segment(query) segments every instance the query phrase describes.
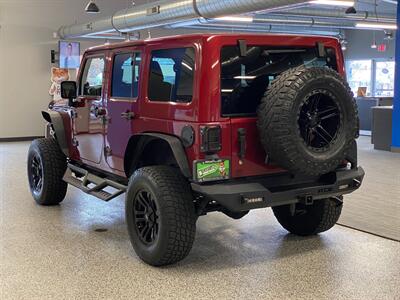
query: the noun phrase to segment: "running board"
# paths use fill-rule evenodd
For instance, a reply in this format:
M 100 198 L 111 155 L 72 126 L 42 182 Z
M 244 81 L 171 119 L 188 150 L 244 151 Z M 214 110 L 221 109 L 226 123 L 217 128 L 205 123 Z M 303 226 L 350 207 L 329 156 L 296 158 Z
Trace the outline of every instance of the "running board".
M 63 180 L 79 189 L 88 194 L 96 197 L 104 201 L 109 201 L 118 196 L 126 192 L 126 186 L 111 180 L 99 177 L 93 174 L 86 170 L 69 163 L 67 169 L 63 177 Z M 108 186 L 116 190 L 115 192 L 109 192 L 105 190 Z M 73 174 L 74 172 L 78 177 Z

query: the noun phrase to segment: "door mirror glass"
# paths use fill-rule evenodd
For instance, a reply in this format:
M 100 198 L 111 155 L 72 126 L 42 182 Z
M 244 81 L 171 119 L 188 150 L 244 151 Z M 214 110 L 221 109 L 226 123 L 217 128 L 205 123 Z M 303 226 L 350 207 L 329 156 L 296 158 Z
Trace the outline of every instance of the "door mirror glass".
M 75 81 L 65 81 L 61 83 L 61 96 L 63 99 L 67 99 L 71 100 L 76 98 L 77 96 L 77 86 Z

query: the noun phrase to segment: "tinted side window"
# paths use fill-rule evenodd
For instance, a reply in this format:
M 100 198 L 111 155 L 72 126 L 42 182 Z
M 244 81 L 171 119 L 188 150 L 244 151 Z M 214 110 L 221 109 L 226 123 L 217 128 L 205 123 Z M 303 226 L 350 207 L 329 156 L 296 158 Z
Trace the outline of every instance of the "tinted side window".
M 126 54 L 121 54 L 115 55 L 114 59 L 112 79 L 112 89 L 111 96 L 113 97 L 132 98 L 132 86 L 133 68 L 132 63 L 133 65 L 132 54 L 130 53 Z
M 112 86 L 111 97 L 122 98 L 136 98 L 138 94 L 138 86 L 140 62 L 140 53 L 135 54 L 129 53 L 115 55 L 114 59 L 112 79 Z
M 94 58 L 89 58 L 86 62 L 81 82 L 81 87 L 80 94 L 86 96 L 101 96 L 102 92 L 103 77 L 105 62 L 103 57 L 98 57 Z
M 181 102 L 186 103 L 191 102 L 193 95 L 193 85 L 195 65 L 195 50 L 192 48 L 179 48 L 175 49 L 169 49 L 153 51 L 151 60 L 148 91 L 148 96 L 151 101 L 162 101 Z

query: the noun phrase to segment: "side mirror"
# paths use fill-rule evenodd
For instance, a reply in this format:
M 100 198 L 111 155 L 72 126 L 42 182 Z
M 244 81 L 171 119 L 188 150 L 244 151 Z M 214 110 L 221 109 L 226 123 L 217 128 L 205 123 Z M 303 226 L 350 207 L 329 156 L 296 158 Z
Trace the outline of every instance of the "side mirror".
M 69 101 L 69 106 L 73 106 L 74 102 L 73 100 L 76 99 L 77 95 L 77 85 L 75 81 L 63 81 L 61 84 L 61 98 L 70 100 Z

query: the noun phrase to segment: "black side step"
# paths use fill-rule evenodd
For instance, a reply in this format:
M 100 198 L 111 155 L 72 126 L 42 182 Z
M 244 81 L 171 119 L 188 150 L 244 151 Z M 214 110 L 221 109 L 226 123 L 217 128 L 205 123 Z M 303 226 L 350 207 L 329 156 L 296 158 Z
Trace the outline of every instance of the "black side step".
M 126 192 L 127 187 L 126 186 L 111 180 L 99 177 L 93 174 L 86 170 L 71 164 L 68 164 L 68 167 L 64 175 L 63 180 L 68 183 L 78 188 L 84 192 L 88 194 L 96 197 L 104 201 L 109 201 L 118 196 Z M 111 187 L 117 191 L 113 193 L 103 190 L 108 187 Z M 89 185 L 94 185 L 93 187 L 89 187 Z M 73 174 L 74 172 L 78 177 Z

